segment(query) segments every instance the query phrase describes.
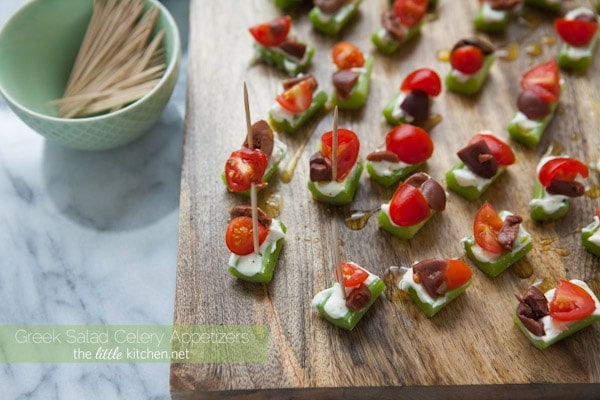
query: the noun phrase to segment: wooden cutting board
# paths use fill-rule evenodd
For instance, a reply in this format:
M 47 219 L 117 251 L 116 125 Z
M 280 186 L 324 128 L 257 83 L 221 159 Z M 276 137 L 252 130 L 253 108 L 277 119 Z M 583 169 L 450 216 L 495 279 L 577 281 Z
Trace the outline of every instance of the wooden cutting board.
M 191 2 L 188 92 L 180 208 L 180 233 L 174 325 L 266 325 L 268 329 L 268 361 L 264 363 L 172 364 L 170 378 L 174 399 L 265 398 L 371 398 L 444 399 L 593 398 L 600 395 L 600 323 L 586 329 L 542 352 L 533 347 L 513 324 L 512 315 L 516 299 L 536 278 L 600 279 L 600 262 L 582 248 L 578 231 L 590 222 L 599 202 L 592 192 L 571 202 L 569 214 L 558 222 L 539 224 L 529 220 L 527 206 L 532 194 L 535 166 L 550 143 L 561 146 L 565 153 L 595 166 L 600 157 L 599 54 L 595 54 L 594 69 L 583 75 L 563 74 L 566 87 L 556 116 L 535 150 L 511 142 L 519 159 L 480 200 L 470 202 L 450 192 L 446 211 L 437 215 L 410 241 L 401 240 L 379 229 L 374 219 L 361 231 L 350 231 L 341 222 L 351 209 L 368 209 L 389 200 L 393 191 L 372 183 L 365 172 L 352 206 L 328 207 L 312 200 L 306 187 L 309 160 L 322 133 L 332 128 L 332 113 L 323 113 L 316 122 L 294 135 L 280 135 L 289 149 L 280 169 L 285 169 L 299 150 L 301 155 L 291 183 L 276 179 L 258 196 L 261 204 L 276 202 L 289 232 L 271 285 L 246 284 L 230 276 L 226 268 L 229 253 L 223 241 L 230 207 L 249 200 L 227 192 L 219 178 L 229 153 L 240 147 L 245 135 L 242 83 L 247 81 L 252 120 L 266 119 L 283 74 L 263 64 L 252 64 L 253 52 L 247 27 L 282 14 L 269 0 L 197 1 Z M 474 267 L 473 283 L 466 293 L 429 320 L 409 301 L 392 301 L 382 296 L 352 332 L 343 331 L 324 321 L 309 305 L 315 293 L 333 284 L 331 228 L 333 219 L 340 225 L 342 259 L 353 260 L 381 277 L 391 265 L 409 265 L 425 257 L 465 258 L 459 239 L 471 234 L 473 215 L 485 199 L 499 209 L 508 209 L 525 217 L 524 225 L 534 237 L 534 248 L 515 269 L 533 267 L 533 275 L 524 279 L 512 268 L 493 280 Z M 339 126 L 355 130 L 361 139 L 361 157 L 380 146 L 389 127 L 380 112 L 410 71 L 427 66 L 444 76 L 451 67 L 438 54 L 451 48 L 457 40 L 474 35 L 472 20 L 478 2 L 441 0 L 435 15 L 424 25 L 421 35 L 390 57 L 377 54 L 369 39 L 388 0 L 370 0 L 363 3 L 359 15 L 336 39 L 313 32 L 304 9 L 292 13 L 295 34 L 318 48 L 311 71 L 325 90 L 331 92 L 330 48 L 340 39 L 351 41 L 376 58 L 367 105 L 358 112 L 339 112 Z M 442 115 L 442 121 L 430 131 L 436 149 L 425 170 L 439 181 L 457 160 L 455 153 L 479 130 L 489 130 L 509 142 L 506 125 L 514 113 L 521 73 L 531 65 L 552 58 L 559 46 L 553 43 L 552 16 L 528 10 L 513 19 L 507 32 L 490 38 L 498 47 L 516 41 L 520 52 L 516 61 L 497 60 L 480 95 L 467 97 L 444 91 L 434 102 L 432 113 Z M 598 190 L 598 171 L 592 171 L 588 184 Z

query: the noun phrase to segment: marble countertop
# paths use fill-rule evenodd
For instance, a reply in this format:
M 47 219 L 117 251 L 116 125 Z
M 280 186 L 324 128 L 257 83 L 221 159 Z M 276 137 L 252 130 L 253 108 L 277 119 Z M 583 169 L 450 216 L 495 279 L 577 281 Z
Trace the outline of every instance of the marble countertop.
M 183 54 L 179 80 L 172 98 L 158 123 L 142 138 L 122 148 L 101 152 L 86 152 L 71 150 L 45 140 L 17 118 L 0 97 L 0 325 L 121 325 L 125 324 L 170 325 L 173 319 L 178 228 L 178 214 L 184 113 L 189 1 L 162 0 L 179 23 Z M 112 364 L 100 363 L 60 363 L 24 364 L 0 364 L 0 391 L 2 399 L 169 399 L 169 363 Z M 0 1 L 0 26 L 25 1 Z

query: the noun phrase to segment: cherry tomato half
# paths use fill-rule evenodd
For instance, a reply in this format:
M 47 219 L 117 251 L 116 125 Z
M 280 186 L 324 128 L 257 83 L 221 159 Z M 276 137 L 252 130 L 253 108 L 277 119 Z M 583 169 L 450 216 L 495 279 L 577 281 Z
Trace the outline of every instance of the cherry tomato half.
M 558 64 L 554 59 L 540 64 L 536 65 L 524 73 L 521 79 L 521 86 L 523 90 L 529 90 L 538 95 L 544 102 L 553 102 L 557 100 L 561 92 L 560 83 L 560 73 Z
M 353 132 L 347 129 L 340 128 L 338 131 L 338 146 L 337 169 L 337 175 L 336 179 L 339 181 L 344 179 L 352 169 L 357 161 L 360 147 L 360 143 L 357 135 Z M 332 157 L 332 150 L 333 134 L 331 130 L 322 135 L 321 140 L 321 150 L 324 156 L 331 159 Z
M 574 19 L 568 20 L 564 18 L 559 18 L 554 21 L 554 28 L 562 39 L 564 41 L 570 45 L 576 47 L 582 47 L 587 45 L 592 39 L 598 28 L 598 23 L 596 22 L 578 19 Z
M 471 268 L 464 262 L 460 260 L 454 259 L 449 259 L 447 265 L 446 272 L 446 276 L 445 280 L 447 288 L 451 290 L 459 287 L 463 285 L 468 282 L 471 278 L 472 274 Z
M 414 225 L 426 219 L 431 213 L 430 208 L 425 197 L 419 189 L 409 184 L 403 182 L 397 188 L 390 202 L 389 210 L 390 218 L 394 224 L 405 227 Z
M 561 321 L 572 321 L 581 319 L 586 317 L 593 313 L 596 307 L 594 300 L 586 290 L 579 286 L 562 278 L 559 282 L 552 299 L 549 305 L 549 309 L 551 318 Z
M 484 55 L 480 48 L 472 45 L 465 45 L 453 50 L 450 56 L 450 63 L 453 68 L 464 74 L 473 74 L 480 70 L 484 63 Z
M 476 214 L 473 227 L 475 240 L 478 245 L 485 250 L 497 254 L 501 254 L 504 250 L 498 239 L 498 234 L 503 224 L 503 222 L 499 215 L 492 205 L 486 201 L 480 208 Z
M 574 181 L 577 177 L 579 175 L 586 179 L 589 175 L 589 171 L 587 166 L 578 160 L 567 157 L 556 157 L 543 164 L 538 173 L 538 177 L 540 182 L 544 187 L 548 187 L 551 183 L 553 179 L 570 182 Z
M 233 253 L 237 255 L 247 255 L 254 252 L 254 248 L 252 222 L 252 218 L 247 216 L 240 216 L 231 220 L 227 229 L 225 239 L 228 249 Z M 258 223 L 258 231 L 259 245 L 262 244 L 268 235 L 268 229 L 262 224 Z
M 434 149 L 434 144 L 426 131 L 421 128 L 408 124 L 401 124 L 388 132 L 385 139 L 386 143 L 386 149 L 396 154 L 401 161 L 410 164 L 415 164 L 425 161 L 431 157 Z
M 510 146 L 492 134 L 482 133 L 478 133 L 471 138 L 468 144 L 469 145 L 476 142 L 480 140 L 484 140 L 486 144 L 487 144 L 498 164 L 504 166 L 511 165 L 516 162 L 516 158 Z
M 343 262 L 341 263 L 344 280 L 344 284 L 346 287 L 350 287 L 358 285 L 364 282 L 369 277 L 369 273 L 357 265 L 351 262 Z M 338 273 L 336 268 L 336 279 L 339 281 Z
M 423 18 L 427 10 L 428 4 L 428 0 L 395 0 L 393 7 L 394 13 L 400 20 L 403 25 L 410 28 L 418 24 Z
M 420 90 L 426 93 L 430 96 L 436 96 L 440 94 L 442 84 L 439 75 L 434 71 L 428 68 L 421 68 L 410 73 L 404 80 L 401 85 L 400 90 L 407 92 L 414 90 Z
M 255 25 L 249 28 L 250 33 L 258 43 L 266 47 L 270 47 L 277 46 L 285 40 L 290 30 L 291 24 L 291 16 L 280 16 L 270 21 Z
M 292 87 L 276 97 L 276 101 L 286 110 L 292 113 L 300 113 L 307 110 L 312 103 L 314 90 L 317 88 L 317 81 L 312 77 L 301 81 Z
M 230 191 L 235 192 L 243 192 L 250 189 L 252 183 L 256 184 L 260 187 L 266 184 L 261 181 L 268 164 L 268 159 L 266 155 L 263 151 L 256 149 L 245 148 L 232 152 L 225 166 L 225 177 L 227 185 Z
M 349 42 L 343 41 L 345 42 L 340 42 L 335 45 L 332 50 L 332 58 L 335 65 L 340 69 L 347 69 L 357 67 L 357 68 L 362 67 L 365 63 L 364 55 L 360 49 L 353 44 Z

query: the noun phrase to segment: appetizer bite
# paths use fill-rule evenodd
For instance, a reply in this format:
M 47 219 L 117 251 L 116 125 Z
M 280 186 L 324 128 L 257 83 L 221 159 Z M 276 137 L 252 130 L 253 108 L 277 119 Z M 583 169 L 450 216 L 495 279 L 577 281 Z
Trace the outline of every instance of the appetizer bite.
M 554 115 L 562 91 L 559 67 L 555 59 L 532 67 L 521 76 L 521 91 L 517 100 L 517 106 L 518 110 L 510 122 L 507 128 L 511 138 L 530 147 L 535 147 L 539 142 L 544 131 Z
M 586 327 L 600 319 L 600 303 L 597 297 L 586 283 L 577 279 L 567 280 L 561 279 L 556 287 L 544 293 L 536 286 L 532 285 L 522 297 L 517 297 L 519 302 L 514 314 L 514 322 L 536 348 L 544 349 Z
M 252 183 L 256 184 L 258 189 L 266 188 L 268 182 L 278 169 L 279 163 L 283 158 L 287 150 L 287 146 L 275 137 L 271 128 L 267 122 L 263 120 L 259 120 L 251 126 L 252 135 L 254 135 L 253 146 L 249 148 L 249 141 L 247 136 L 241 149 L 232 152 L 226 162 L 223 178 L 227 188 L 230 192 L 248 194 Z
M 389 203 L 383 204 L 377 216 L 380 227 L 402 239 L 411 239 L 425 224 L 436 212 L 441 212 L 445 209 L 446 203 L 446 195 L 444 190 L 438 182 L 425 173 L 420 172 L 413 175 L 399 185 Z
M 450 59 L 451 69 L 446 77 L 445 82 L 448 89 L 458 93 L 470 95 L 477 93 L 481 88 L 496 57 L 494 53 L 494 48 L 492 44 L 478 37 L 463 39 L 456 43 L 452 49 L 450 55 Z
M 582 229 L 581 236 L 581 240 L 583 245 L 586 249 L 588 251 L 595 256 L 600 257 L 600 208 L 596 208 L 596 214 L 593 219 L 591 223 Z
M 579 197 L 583 195 L 585 191 L 584 184 L 577 179 L 578 177 L 587 178 L 589 174 L 588 167 L 582 162 L 572 158 L 564 156 L 544 156 L 540 161 L 536 169 L 537 174 L 537 178 L 534 184 L 534 191 L 533 198 L 529 204 L 531 218 L 536 221 L 549 221 L 559 219 L 566 215 L 569 209 L 569 198 Z
M 314 6 L 309 13 L 309 18 L 315 29 L 327 35 L 333 36 L 338 34 L 341 30 L 357 12 L 363 0 L 313 0 Z
M 386 134 L 385 141 L 385 149 L 376 151 L 366 156 L 367 161 L 366 165 L 367 171 L 373 180 L 384 186 L 388 187 L 396 184 L 401 180 L 413 173 L 422 166 L 432 155 L 434 148 L 433 142 L 427 133 L 422 128 L 407 124 L 398 125 Z
M 280 132 L 294 133 L 325 105 L 327 98 L 327 94 L 321 90 L 317 90 L 318 84 L 315 78 L 311 75 L 301 75 L 295 78 L 288 79 L 282 82 L 282 91 L 277 97 L 269 112 L 269 122 L 274 129 Z
M 253 215 L 251 206 L 234 206 L 230 212 L 230 221 L 225 235 L 226 244 L 231 253 L 228 264 L 228 270 L 234 276 L 243 280 L 258 283 L 270 283 L 283 244 L 286 231 L 286 226 L 278 220 L 271 218 L 257 207 L 257 224 L 253 225 Z M 257 241 L 257 247 L 255 247 L 254 234 L 256 231 Z
M 355 194 L 363 168 L 362 161 L 359 156 L 360 143 L 358 137 L 353 131 L 346 129 L 337 129 L 337 107 L 334 114 L 334 129 L 322 135 L 319 150 L 311 156 L 309 163 L 310 169 L 310 178 L 308 186 L 313 198 L 318 201 L 335 205 L 343 205 L 351 203 Z
M 400 289 L 408 293 L 413 302 L 418 306 L 427 317 L 432 317 L 443 308 L 465 291 L 472 284 L 472 272 L 469 266 L 461 260 L 455 259 L 426 259 L 416 263 L 404 273 L 398 285 Z
M 505 30 L 513 11 L 523 0 L 479 0 L 479 5 L 473 22 L 477 30 L 489 32 L 499 32 Z
M 533 247 L 531 235 L 521 226 L 522 218 L 507 211 L 502 211 L 498 213 L 492 205 L 486 201 L 480 208 L 475 217 L 473 227 L 473 235 L 462 239 L 462 243 L 468 257 L 479 269 L 491 277 L 495 277 L 526 255 Z
M 402 123 L 417 123 L 425 121 L 429 116 L 432 99 L 440 94 L 442 86 L 440 77 L 436 72 L 428 68 L 420 68 L 408 74 L 401 84 L 400 90 L 383 109 L 383 114 L 387 121 L 392 125 L 398 125 Z
M 457 152 L 460 161 L 451 168 L 446 174 L 447 187 L 467 199 L 472 200 L 479 198 L 500 175 L 505 171 L 507 167 L 515 163 L 516 159 L 514 154 L 510 146 L 498 138 L 489 131 L 484 131 L 473 136 L 465 147 Z
M 391 10 L 386 10 L 382 13 L 381 20 L 381 26 L 377 31 L 372 34 L 371 39 L 378 51 L 384 54 L 391 54 L 400 48 L 403 44 L 407 42 L 418 34 L 423 24 L 428 5 L 427 0 L 394 0 Z
M 523 0 L 523 4 L 529 7 L 536 8 L 545 11 L 556 13 L 560 12 L 562 3 L 562 0 Z
M 350 42 L 339 42 L 332 48 L 332 57 L 336 70 L 332 76 L 332 81 L 334 88 L 331 98 L 331 103 L 337 106 L 341 109 L 357 109 L 363 106 L 366 101 L 369 89 L 374 60 L 372 56 L 365 57 L 362 51 Z
M 311 304 L 321 315 L 324 318 L 337 327 L 347 330 L 352 330 L 381 294 L 385 288 L 383 281 L 376 275 L 371 273 L 353 262 L 342 262 L 341 265 L 343 280 L 342 284 L 338 277 L 336 282 L 333 286 L 322 291 L 316 294 L 313 299 Z M 336 277 L 340 276 L 336 269 Z
M 282 16 L 269 21 L 250 27 L 249 31 L 255 40 L 254 47 L 258 58 L 264 62 L 274 66 L 285 72 L 291 76 L 295 76 L 308 68 L 315 51 L 314 47 L 290 37 L 289 33 L 291 28 L 291 16 Z
M 584 7 L 579 7 L 568 12 L 564 18 L 559 18 L 554 21 L 554 27 L 563 42 L 559 49 L 557 60 L 560 67 L 564 69 L 576 71 L 586 71 L 592 63 L 594 53 L 598 43 L 599 34 L 598 33 L 598 17 L 594 11 Z

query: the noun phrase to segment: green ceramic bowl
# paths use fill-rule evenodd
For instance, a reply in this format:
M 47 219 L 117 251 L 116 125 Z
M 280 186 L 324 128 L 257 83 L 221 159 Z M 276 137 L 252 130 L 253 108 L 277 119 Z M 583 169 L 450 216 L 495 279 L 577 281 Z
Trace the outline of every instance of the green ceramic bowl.
M 166 51 L 167 68 L 160 82 L 141 99 L 117 111 L 93 117 L 72 119 L 57 117 L 56 108 L 48 104 L 62 95 L 92 13 L 93 0 L 34 0 L 26 4 L 9 19 L 0 31 L 0 92 L 11 108 L 26 124 L 45 137 L 72 148 L 88 150 L 102 150 L 121 146 L 143 135 L 160 116 L 172 94 L 178 76 L 181 51 L 181 45 L 177 26 L 169 12 L 156 0 L 145 0 L 146 7 L 155 6 L 161 8 L 156 29 L 164 28 L 163 45 Z

